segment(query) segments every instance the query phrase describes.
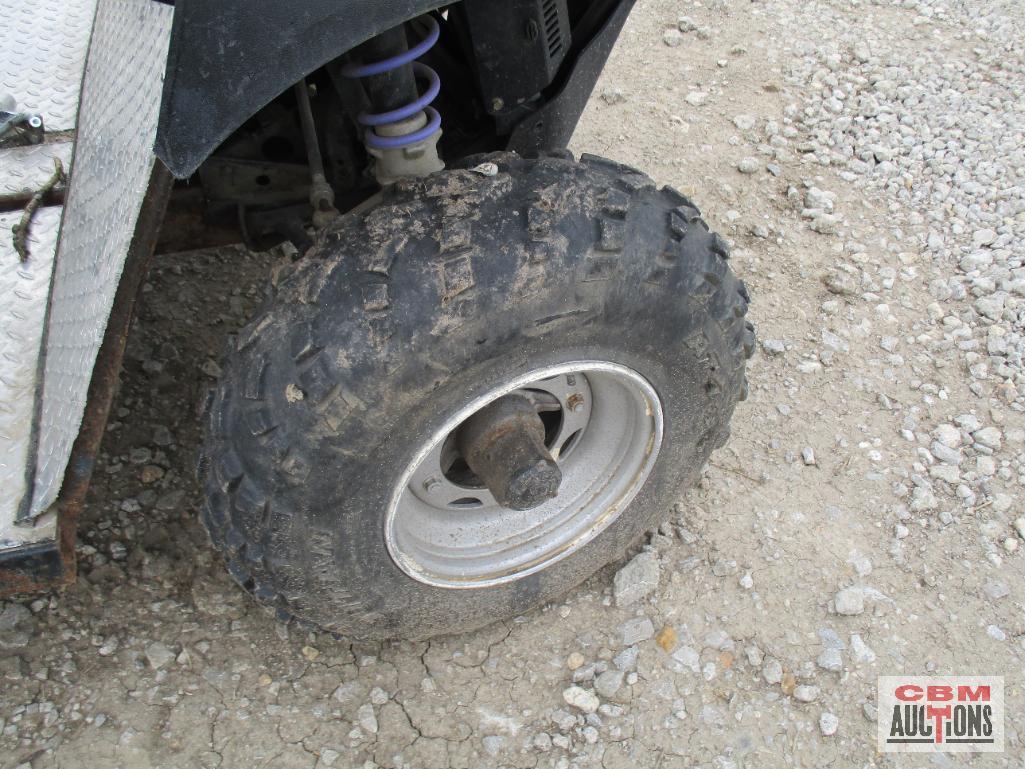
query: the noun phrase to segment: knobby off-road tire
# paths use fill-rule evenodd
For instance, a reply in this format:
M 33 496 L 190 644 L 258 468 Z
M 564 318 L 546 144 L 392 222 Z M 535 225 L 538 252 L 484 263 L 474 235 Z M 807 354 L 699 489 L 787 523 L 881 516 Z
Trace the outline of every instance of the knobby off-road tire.
M 754 348 L 753 327 L 744 321 L 749 296 L 727 266 L 728 244 L 708 229 L 691 201 L 631 168 L 585 154 L 578 163 L 567 151 L 528 160 L 507 152 L 467 159 L 459 168 L 391 186 L 372 209 L 346 215 L 322 234 L 313 250 L 278 282 L 265 304 L 234 342 L 208 406 L 207 442 L 198 466 L 206 497 L 201 517 L 234 578 L 265 605 L 341 634 L 359 638 L 418 638 L 476 628 L 557 597 L 606 564 L 666 517 L 680 489 L 694 481 L 712 450 L 725 442 L 734 405 L 746 396 L 744 365 Z M 410 578 L 388 555 L 382 524 L 393 488 L 419 442 L 470 400 L 523 371 L 571 360 L 614 361 L 639 373 L 656 389 L 664 411 L 664 439 L 650 476 L 625 511 L 584 547 L 544 569 L 506 584 L 476 589 L 438 588 Z M 497 175 L 470 169 L 485 160 L 497 164 Z

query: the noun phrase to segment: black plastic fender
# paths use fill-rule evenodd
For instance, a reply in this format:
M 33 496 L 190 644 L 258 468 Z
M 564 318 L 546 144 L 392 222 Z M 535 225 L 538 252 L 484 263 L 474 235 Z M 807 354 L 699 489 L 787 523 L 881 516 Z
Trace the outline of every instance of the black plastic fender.
M 371 37 L 426 12 L 451 4 L 445 0 L 303 0 L 287 3 L 274 0 L 177 0 L 154 152 L 177 178 L 188 178 L 215 149 L 248 119 L 295 82 Z M 593 0 L 588 22 L 573 29 L 573 48 L 543 105 L 514 128 L 507 142 L 508 148 L 521 152 L 565 147 L 635 0 Z
M 188 177 L 230 134 L 286 88 L 343 53 L 379 33 L 412 18 L 447 4 L 446 0 L 301 0 L 293 3 L 276 0 L 176 0 L 155 149 L 156 154 L 178 179 Z

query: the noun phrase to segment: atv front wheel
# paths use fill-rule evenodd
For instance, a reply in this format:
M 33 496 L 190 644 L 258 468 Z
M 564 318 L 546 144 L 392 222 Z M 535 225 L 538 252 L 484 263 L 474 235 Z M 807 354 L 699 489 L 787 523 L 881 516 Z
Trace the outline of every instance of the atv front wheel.
M 202 518 L 234 577 L 257 598 L 285 613 L 355 638 L 420 637 L 472 629 L 554 599 L 611 560 L 666 516 L 682 486 L 693 481 L 713 449 L 725 441 L 734 404 L 746 394 L 744 362 L 754 349 L 745 289 L 728 269 L 726 243 L 708 230 L 689 200 L 632 169 L 588 155 L 576 163 L 568 153 L 533 159 L 502 153 L 466 161 L 464 167 L 387 187 L 376 207 L 345 216 L 325 233 L 238 337 L 212 401 L 201 476 L 207 496 Z

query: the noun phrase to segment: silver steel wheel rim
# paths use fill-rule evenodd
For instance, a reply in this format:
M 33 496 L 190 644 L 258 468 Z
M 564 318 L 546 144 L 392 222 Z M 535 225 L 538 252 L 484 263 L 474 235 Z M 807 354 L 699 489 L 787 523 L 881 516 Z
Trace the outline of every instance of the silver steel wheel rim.
M 547 567 L 580 549 L 615 521 L 645 483 L 658 456 L 663 436 L 663 413 L 658 396 L 650 383 L 634 370 L 611 362 L 582 360 L 536 369 L 486 393 L 455 413 L 419 447 L 393 489 L 385 522 L 385 541 L 392 560 L 410 577 L 425 584 L 454 588 L 478 588 L 510 582 Z M 515 391 L 542 391 L 559 399 L 559 421 L 546 441 L 564 476 L 557 497 L 534 509 L 519 512 L 498 506 L 487 488 L 471 487 L 446 473 L 451 435 L 467 418 L 494 400 Z

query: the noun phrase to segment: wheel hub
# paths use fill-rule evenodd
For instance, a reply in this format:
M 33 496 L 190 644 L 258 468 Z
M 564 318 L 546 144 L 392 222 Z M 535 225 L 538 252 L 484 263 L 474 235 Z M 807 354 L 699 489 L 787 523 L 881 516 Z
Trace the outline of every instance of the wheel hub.
M 586 544 L 616 519 L 646 480 L 662 443 L 662 409 L 656 393 L 648 382 L 633 370 L 610 362 L 581 361 L 538 369 L 512 380 L 469 403 L 450 418 L 419 447 L 395 487 L 386 518 L 385 538 L 392 558 L 403 571 L 420 582 L 447 587 L 481 587 L 511 581 L 548 566 Z
M 520 511 L 531 509 L 556 496 L 562 479 L 561 471 L 545 445 L 546 429 L 532 400 L 522 394 L 515 393 L 499 398 L 471 416 L 458 430 L 457 442 L 468 466 L 484 483 L 501 506 Z

